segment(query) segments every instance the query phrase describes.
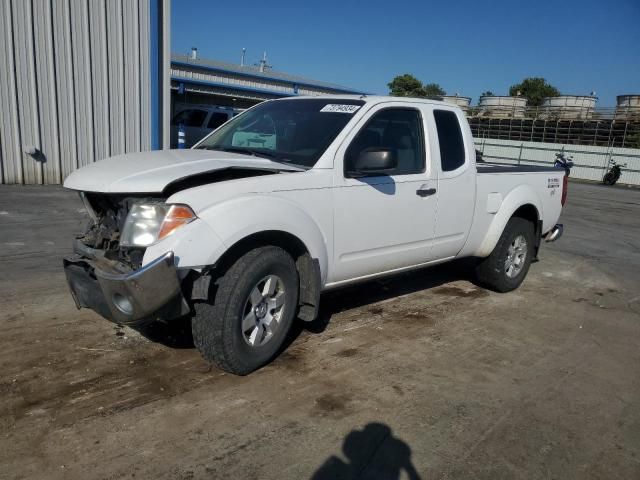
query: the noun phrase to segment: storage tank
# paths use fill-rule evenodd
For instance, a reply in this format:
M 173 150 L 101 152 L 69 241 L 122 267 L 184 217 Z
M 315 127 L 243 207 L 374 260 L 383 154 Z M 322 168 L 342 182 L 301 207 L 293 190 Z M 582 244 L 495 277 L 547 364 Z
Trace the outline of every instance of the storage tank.
M 587 119 L 592 118 L 594 111 L 597 97 L 592 95 L 585 96 L 567 95 L 560 95 L 562 96 L 550 97 L 545 98 L 539 110 L 540 114 L 540 118 L 569 120 L 576 119 Z
M 479 115 L 482 116 L 498 118 L 524 118 L 527 100 L 525 97 L 515 96 L 481 96 L 478 105 L 480 110 Z
M 465 112 L 468 110 L 471 100 L 471 98 L 457 95 L 446 95 L 438 98 L 445 102 L 457 105 Z
M 621 95 L 617 96 L 616 119 L 629 120 L 640 120 L 640 95 Z

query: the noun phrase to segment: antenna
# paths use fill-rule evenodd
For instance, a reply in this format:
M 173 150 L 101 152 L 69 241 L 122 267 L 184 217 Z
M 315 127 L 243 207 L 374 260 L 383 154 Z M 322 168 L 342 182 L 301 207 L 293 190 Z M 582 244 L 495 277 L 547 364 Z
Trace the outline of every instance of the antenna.
M 267 52 L 265 51 L 264 50 L 262 59 L 259 62 L 259 70 L 260 72 L 264 72 L 267 70 L 271 69 L 272 65 L 267 64 Z
M 242 48 L 242 50 L 241 61 L 240 66 L 244 66 L 245 62 L 245 60 L 246 48 Z

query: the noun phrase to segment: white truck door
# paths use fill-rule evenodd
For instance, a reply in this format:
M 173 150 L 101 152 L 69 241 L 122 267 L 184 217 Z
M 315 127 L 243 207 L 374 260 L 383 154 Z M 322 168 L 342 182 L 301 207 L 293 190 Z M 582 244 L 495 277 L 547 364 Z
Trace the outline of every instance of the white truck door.
M 334 165 L 334 267 L 331 282 L 338 282 L 428 262 L 431 258 L 431 243 L 434 233 L 437 193 L 428 156 L 425 113 L 421 105 L 398 102 L 391 102 L 376 106 L 361 120 L 338 150 Z M 388 148 L 396 152 L 398 164 L 394 170 L 385 175 L 375 175 L 351 178 L 348 172 L 352 170 L 358 156 L 364 149 Z
M 444 259 L 457 255 L 463 247 L 469 233 L 474 214 L 476 191 L 475 149 L 468 124 L 461 111 L 438 105 L 432 107 L 433 124 L 435 128 L 432 145 L 432 155 L 434 170 L 438 169 L 438 198 L 436 226 L 432 254 L 435 259 Z

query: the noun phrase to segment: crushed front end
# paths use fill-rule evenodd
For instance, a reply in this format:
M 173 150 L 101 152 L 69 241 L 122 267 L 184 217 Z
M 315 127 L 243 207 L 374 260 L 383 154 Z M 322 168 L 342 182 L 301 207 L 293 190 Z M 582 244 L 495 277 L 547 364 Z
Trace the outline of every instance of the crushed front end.
M 125 223 L 132 207 L 143 202 L 150 204 L 164 202 L 162 198 L 122 195 L 113 195 L 90 193 L 80 193 L 91 220 L 88 229 L 74 239 L 74 253 L 65 257 L 63 263 L 67 280 L 77 308 L 90 308 L 109 320 L 120 324 L 137 325 L 160 319 L 169 320 L 189 313 L 189 306 L 182 292 L 181 285 L 188 273 L 176 269 L 172 251 L 142 266 L 145 247 L 122 245 L 121 238 Z

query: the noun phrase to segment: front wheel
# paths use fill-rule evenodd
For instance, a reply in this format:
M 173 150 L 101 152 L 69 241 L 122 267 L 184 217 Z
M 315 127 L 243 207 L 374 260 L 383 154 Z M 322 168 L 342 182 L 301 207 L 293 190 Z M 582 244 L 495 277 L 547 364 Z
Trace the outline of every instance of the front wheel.
M 492 253 L 487 257 L 481 260 L 476 267 L 476 275 L 481 284 L 493 290 L 500 292 L 507 292 L 518 288 L 526 276 L 534 254 L 534 248 L 535 236 L 533 223 L 523 218 L 513 217 L 509 221 Z
M 295 314 L 298 301 L 298 274 L 292 257 L 283 249 L 273 246 L 265 246 L 250 251 L 238 259 L 224 275 L 217 280 L 209 302 L 195 304 L 196 313 L 192 321 L 192 329 L 195 345 L 204 358 L 232 374 L 245 375 L 268 363 L 279 351 L 290 329 Z

